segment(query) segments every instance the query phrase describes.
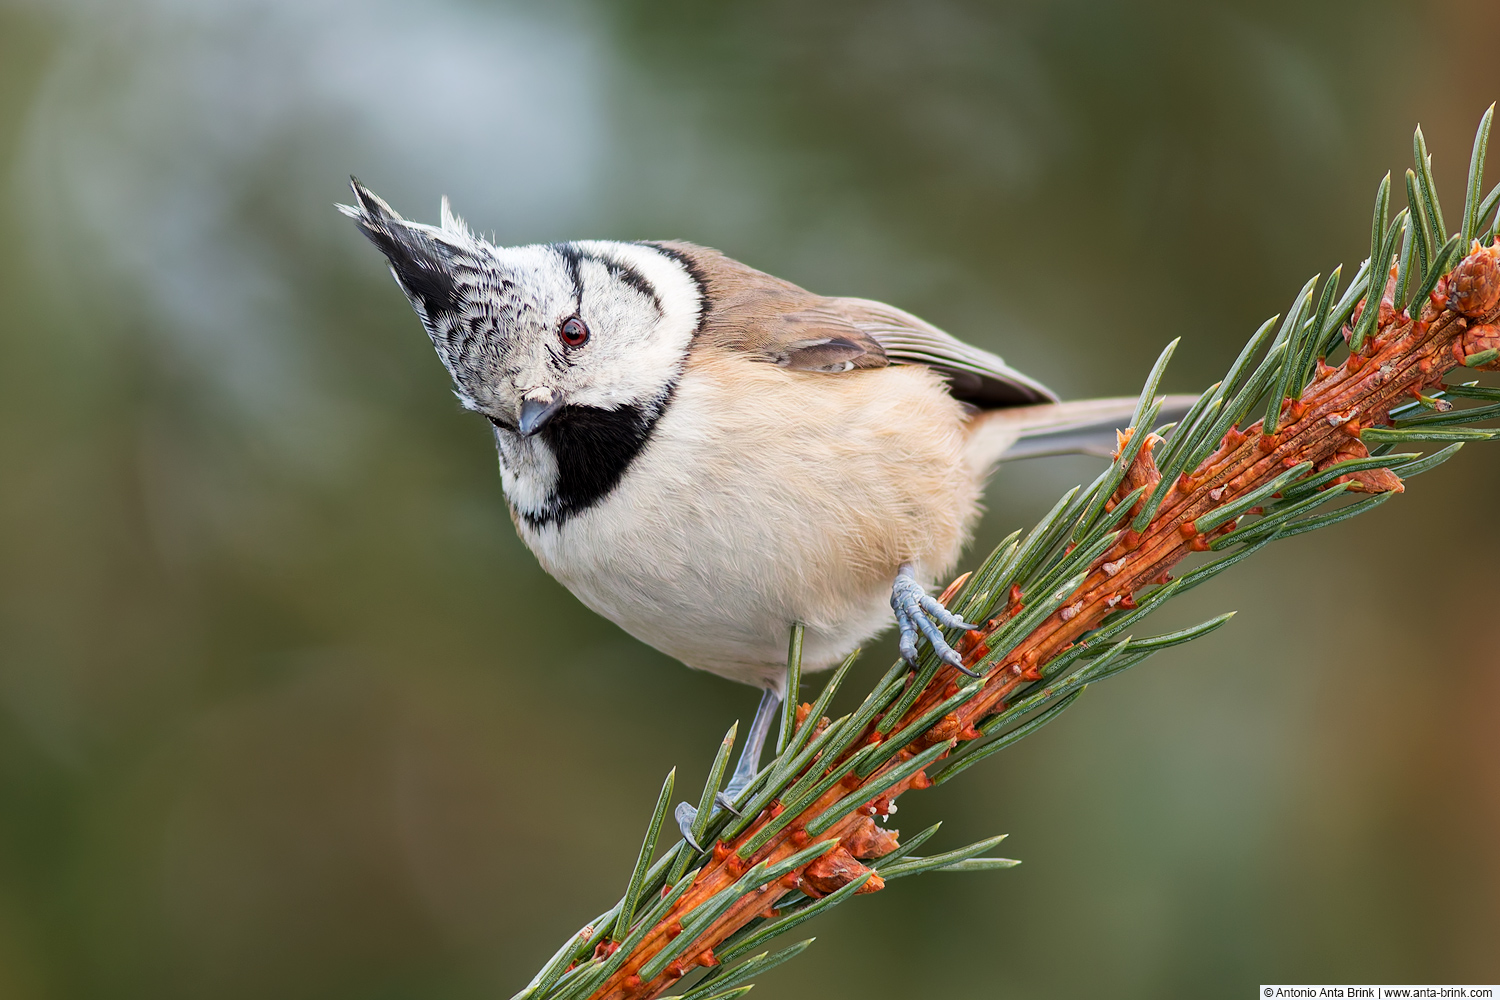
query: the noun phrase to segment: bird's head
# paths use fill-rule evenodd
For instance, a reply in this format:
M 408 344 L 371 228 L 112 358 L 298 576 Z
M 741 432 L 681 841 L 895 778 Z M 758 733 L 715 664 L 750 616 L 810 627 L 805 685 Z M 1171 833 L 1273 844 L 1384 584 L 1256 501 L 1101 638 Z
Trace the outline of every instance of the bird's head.
M 597 241 L 501 248 L 475 236 L 443 201 L 440 226 L 408 222 L 357 181 L 352 182 L 357 205 L 340 207 L 387 258 L 393 275 L 419 315 L 464 406 L 487 417 L 497 427 L 497 438 L 510 433 L 525 438 L 565 433 L 566 425 L 621 411 L 654 417 L 674 384 L 702 312 L 702 294 L 684 262 L 671 251 L 658 245 Z

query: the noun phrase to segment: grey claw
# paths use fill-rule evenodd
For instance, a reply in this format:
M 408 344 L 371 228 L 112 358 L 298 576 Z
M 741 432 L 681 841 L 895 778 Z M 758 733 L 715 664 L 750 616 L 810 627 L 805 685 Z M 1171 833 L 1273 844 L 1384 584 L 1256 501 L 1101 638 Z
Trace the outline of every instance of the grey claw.
M 727 794 L 726 791 L 719 791 L 715 797 L 715 803 L 719 806 L 737 817 L 744 815 L 735 807 L 734 799 Z
M 972 678 L 980 678 L 984 676 L 981 672 L 970 669 L 962 663 L 962 658 L 955 653 L 956 659 L 948 661 L 956 669 Z
M 962 656 L 945 641 L 940 634 L 936 636 L 929 635 L 929 640 L 939 659 L 973 678 L 981 675 L 965 667 L 962 661 Z
M 703 849 L 697 842 L 691 831 L 698 814 L 698 809 L 686 801 L 679 803 L 673 812 L 682 837 L 697 851 L 702 853 Z

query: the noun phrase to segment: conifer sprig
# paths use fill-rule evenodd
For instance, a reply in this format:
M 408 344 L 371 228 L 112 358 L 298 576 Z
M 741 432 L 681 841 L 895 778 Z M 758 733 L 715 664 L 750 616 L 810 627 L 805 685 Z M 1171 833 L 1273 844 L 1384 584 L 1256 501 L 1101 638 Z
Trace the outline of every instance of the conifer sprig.
M 936 825 L 902 843 L 876 822 L 904 792 L 944 783 L 1058 718 L 1089 686 L 1225 625 L 1228 613 L 1181 631 L 1138 639 L 1123 633 L 1170 599 L 1232 567 L 1273 541 L 1340 522 L 1387 502 L 1409 479 L 1450 459 L 1465 443 L 1500 437 L 1500 430 L 1469 426 L 1500 418 L 1500 389 L 1444 377 L 1457 368 L 1500 371 L 1500 245 L 1493 245 L 1500 184 L 1480 198 L 1492 106 L 1476 134 L 1459 232 L 1446 232 L 1421 129 L 1413 136 L 1414 169 L 1404 172 L 1406 207 L 1389 220 L 1391 175 L 1380 182 L 1371 225 L 1371 256 L 1340 295 L 1338 267 L 1321 289 L 1314 277 L 1295 296 L 1283 322 L 1268 320 L 1251 338 L 1223 380 L 1208 389 L 1167 437 L 1150 432 L 1160 408 L 1157 391 L 1176 341 L 1154 365 L 1114 461 L 1089 487 L 1070 490 L 1026 536 L 1013 535 L 943 595 L 946 603 L 983 628 L 954 638 L 974 681 L 928 653 L 914 671 L 898 661 L 852 713 L 831 722 L 825 715 L 853 660 L 843 663 L 813 705 L 799 705 L 801 628 L 794 629 L 788 653 L 792 680 L 775 757 L 728 811 L 710 812 L 736 734 L 732 727 L 718 750 L 692 831 L 701 848 L 681 839 L 652 864 L 672 789 L 671 774 L 662 788 L 622 899 L 566 942 L 515 1000 L 632 999 L 672 994 L 685 1000 L 726 1000 L 750 990 L 749 980 L 806 950 L 811 939 L 773 953 L 757 948 L 852 896 L 879 891 L 893 878 L 933 871 L 980 871 L 1013 866 L 1011 859 L 979 857 L 1003 838 L 921 858 L 912 853 L 938 831 Z M 1227 551 L 1173 579 L 1169 571 L 1197 553 Z M 1395 446 L 1447 442 L 1429 455 Z M 1239 428 L 1260 407 L 1264 418 Z

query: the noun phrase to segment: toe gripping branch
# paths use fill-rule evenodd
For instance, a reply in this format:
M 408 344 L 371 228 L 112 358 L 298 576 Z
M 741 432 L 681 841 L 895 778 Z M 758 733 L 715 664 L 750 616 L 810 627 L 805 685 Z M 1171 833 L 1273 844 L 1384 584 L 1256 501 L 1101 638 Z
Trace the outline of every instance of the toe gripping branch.
M 1455 367 L 1500 370 L 1500 248 L 1476 245 L 1454 270 L 1407 310 L 1392 308 L 1388 281 L 1374 328 L 1337 367 L 1318 362 L 1311 383 L 1284 402 L 1274 434 L 1259 422 L 1242 431 L 1230 425 L 1214 451 L 1193 468 L 1163 479 L 1148 446 L 1140 448 L 1114 496 L 1114 506 L 1131 499 L 1129 513 L 1138 519 L 1149 497 L 1155 510 L 1139 528 L 1126 520 L 1112 545 L 1094 560 L 1057 609 L 1027 627 L 1019 639 L 999 634 L 1022 613 L 1018 598 L 998 617 L 959 641 L 962 658 L 947 644 L 929 614 L 948 628 L 968 627 L 923 591 L 907 568 L 893 586 L 892 605 L 902 626 L 902 654 L 913 657 L 919 632 L 927 637 L 944 663 L 921 691 L 902 696 L 895 723 L 872 713 L 827 764 L 811 763 L 808 793 L 792 802 L 773 801 L 729 838 L 716 844 L 690 885 L 683 884 L 658 920 L 631 938 L 630 953 L 590 995 L 611 1000 L 635 1000 L 658 996 L 698 965 L 717 965 L 714 949 L 758 919 L 774 914 L 779 899 L 794 892 L 817 896 L 827 888 L 814 870 L 840 865 L 842 892 L 849 892 L 848 873 L 865 871 L 857 861 L 894 851 L 895 833 L 873 827 L 873 816 L 890 812 L 897 795 L 932 785 L 924 771 L 964 742 L 983 735 L 977 727 L 1004 710 L 1016 690 L 1045 676 L 1050 662 L 1116 614 L 1129 614 L 1138 590 L 1169 581 L 1168 570 L 1192 553 L 1205 551 L 1235 531 L 1241 516 L 1214 519 L 1214 512 L 1269 485 L 1295 467 L 1309 465 L 1314 475 L 1365 450 L 1360 435 L 1373 442 L 1390 433 L 1391 409 L 1417 399 Z M 762 867 L 791 864 L 793 869 L 753 891 L 738 892 L 737 882 Z M 1401 480 L 1387 469 L 1360 482 L 1365 492 L 1397 492 Z M 985 680 L 962 687 L 958 674 L 977 668 Z M 827 845 L 828 859 L 803 860 L 816 845 Z M 902 749 L 885 747 L 908 733 L 917 733 Z M 894 675 L 870 697 L 900 686 Z M 872 876 L 858 891 L 879 889 Z
M 948 643 L 933 618 L 945 628 L 973 631 L 980 626 L 967 623 L 960 617 L 950 611 L 936 598 L 929 595 L 916 579 L 911 564 L 903 564 L 892 587 L 891 604 L 900 631 L 899 646 L 901 656 L 915 669 L 918 661 L 918 632 L 925 636 L 941 661 L 972 677 L 977 678 L 982 675 L 964 665 L 963 656 Z

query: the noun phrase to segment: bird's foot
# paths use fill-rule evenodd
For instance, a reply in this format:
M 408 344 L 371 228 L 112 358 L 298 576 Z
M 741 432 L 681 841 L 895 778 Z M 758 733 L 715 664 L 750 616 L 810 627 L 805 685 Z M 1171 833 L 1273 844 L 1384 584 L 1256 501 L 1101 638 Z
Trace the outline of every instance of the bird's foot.
M 724 809 L 737 816 L 742 815 L 735 802 L 755 779 L 759 771 L 760 757 L 780 700 L 773 691 L 767 690 L 763 695 L 739 760 L 728 784 L 714 795 L 715 810 Z M 693 848 L 701 853 L 703 849 L 699 844 L 693 832 L 700 810 L 688 802 L 681 802 L 675 808 L 674 817 L 684 838 Z
M 918 632 L 927 638 L 934 651 L 942 661 L 971 676 L 981 676 L 963 665 L 962 656 L 949 645 L 933 618 L 944 627 L 973 630 L 979 627 L 966 622 L 925 591 L 915 578 L 910 564 L 901 567 L 892 589 L 891 603 L 900 631 L 899 647 L 902 657 L 915 668 L 917 661 Z
M 704 849 L 697 841 L 693 832 L 699 813 L 699 809 L 686 801 L 678 803 L 673 813 L 683 838 L 697 851 L 701 853 Z M 743 815 L 736 807 L 735 802 L 744 788 L 735 788 L 732 781 L 731 784 L 716 794 L 714 800 L 715 808 L 711 811 L 710 816 L 722 809 L 738 817 Z

